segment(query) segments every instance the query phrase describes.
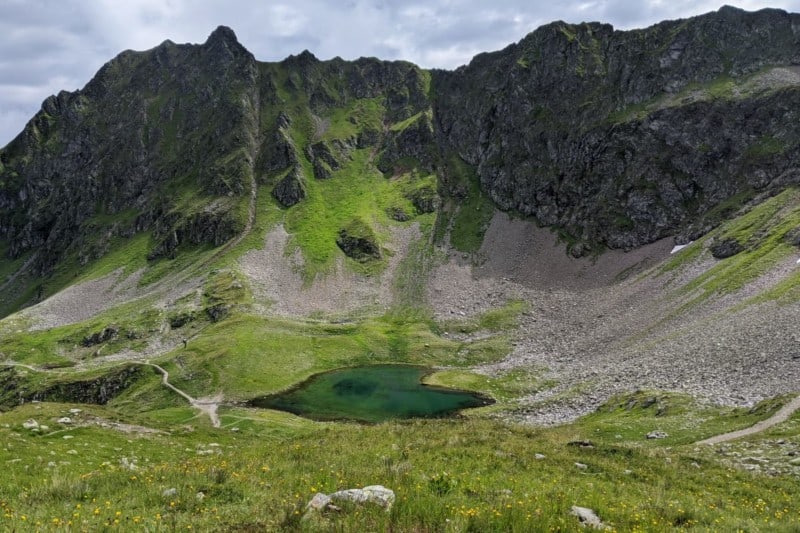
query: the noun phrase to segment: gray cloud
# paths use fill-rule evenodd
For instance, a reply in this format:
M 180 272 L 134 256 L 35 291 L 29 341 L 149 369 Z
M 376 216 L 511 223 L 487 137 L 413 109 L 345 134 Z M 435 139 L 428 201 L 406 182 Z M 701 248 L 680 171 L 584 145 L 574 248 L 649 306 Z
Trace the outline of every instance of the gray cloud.
M 278 60 L 307 48 L 322 59 L 338 56 L 349 59 L 365 56 L 410 60 L 425 67 L 456 68 L 479 52 L 496 50 L 515 42 L 540 25 L 559 19 L 569 22 L 602 21 L 623 29 L 646 26 L 664 19 L 682 18 L 718 9 L 721 0 L 563 0 L 559 2 L 520 0 L 348 0 L 340 2 L 321 0 L 225 0 L 0 0 L 0 147 L 12 139 L 38 109 L 43 99 L 61 89 L 72 90 L 84 86 L 101 65 L 125 49 L 150 49 L 167 38 L 177 42 L 203 42 L 214 28 L 222 23 L 234 29 L 243 45 L 262 61 Z M 800 0 L 773 0 L 769 6 L 800 12 Z M 766 0 L 736 0 L 736 5 L 752 11 L 769 5 Z

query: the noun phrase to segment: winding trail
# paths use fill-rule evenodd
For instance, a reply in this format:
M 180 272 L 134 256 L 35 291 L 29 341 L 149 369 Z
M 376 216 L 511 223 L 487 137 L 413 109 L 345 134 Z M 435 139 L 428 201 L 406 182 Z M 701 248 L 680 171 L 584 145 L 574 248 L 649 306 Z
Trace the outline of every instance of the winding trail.
M 167 370 L 156 364 L 148 362 L 143 362 L 131 361 L 131 363 L 152 367 L 158 370 L 162 375 L 162 384 L 189 402 L 191 406 L 199 410 L 210 418 L 213 427 L 220 428 L 221 424 L 217 411 L 222 398 L 221 392 L 214 397 L 197 399 L 191 396 L 187 393 L 179 389 L 169 382 L 169 374 Z
M 714 436 L 697 442 L 699 444 L 713 445 L 733 440 L 758 433 L 763 431 L 788 420 L 800 407 L 800 394 L 770 417 L 757 423 L 750 427 L 743 429 L 727 433 Z
M 220 392 L 215 397 L 201 398 L 194 398 L 184 391 L 178 388 L 169 382 L 169 374 L 167 370 L 156 364 L 145 361 L 129 361 L 121 362 L 121 364 L 135 364 L 152 367 L 162 374 L 162 384 L 189 402 L 192 407 L 199 410 L 203 414 L 207 415 L 211 421 L 213 427 L 218 428 L 222 426 L 217 412 L 219 405 L 224 398 Z M 18 367 L 27 369 L 31 371 L 45 373 L 56 373 L 63 374 L 68 372 L 56 370 L 39 368 L 29 365 L 12 361 L 0 362 L 0 366 Z

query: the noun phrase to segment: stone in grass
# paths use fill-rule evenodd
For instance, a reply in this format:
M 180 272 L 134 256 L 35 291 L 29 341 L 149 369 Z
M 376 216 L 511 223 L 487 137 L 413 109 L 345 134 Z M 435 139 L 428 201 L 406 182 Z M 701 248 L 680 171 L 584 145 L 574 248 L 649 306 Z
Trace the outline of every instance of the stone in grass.
M 57 420 L 57 423 L 64 425 L 72 424 L 72 419 L 69 417 L 62 417 Z
M 176 496 L 177 494 L 177 489 L 175 488 L 171 488 L 164 490 L 162 493 L 162 497 L 169 497 Z
M 588 508 L 577 506 L 572 506 L 570 514 L 577 517 L 582 525 L 585 527 L 589 527 L 594 529 L 605 530 L 609 529 L 609 527 L 603 524 L 600 519 L 594 511 Z
M 367 486 L 362 489 L 348 489 L 336 492 L 330 495 L 332 500 L 336 500 L 351 501 L 357 503 L 373 503 L 390 510 L 395 500 L 395 492 L 380 485 L 373 485 Z
M 26 429 L 32 430 L 33 429 L 38 429 L 39 425 L 37 421 L 33 419 L 29 419 L 22 423 L 23 428 Z
M 646 438 L 650 440 L 657 439 L 663 439 L 668 437 L 669 436 L 666 432 L 658 430 L 656 430 L 649 432 L 646 436 Z
M 317 493 L 307 504 L 304 519 L 308 519 L 312 514 L 321 513 L 327 510 L 341 510 L 337 506 L 333 505 L 333 501 L 348 501 L 359 504 L 369 503 L 376 504 L 388 510 L 390 510 L 395 500 L 395 492 L 380 485 L 373 485 L 358 489 L 349 489 L 338 491 L 329 495 L 322 493 Z

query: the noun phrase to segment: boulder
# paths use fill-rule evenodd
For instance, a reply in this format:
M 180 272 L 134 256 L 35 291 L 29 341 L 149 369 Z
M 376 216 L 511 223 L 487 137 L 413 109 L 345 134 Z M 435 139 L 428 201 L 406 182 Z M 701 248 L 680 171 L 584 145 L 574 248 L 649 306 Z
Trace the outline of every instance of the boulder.
M 577 517 L 582 525 L 589 528 L 604 530 L 609 529 L 608 526 L 604 525 L 600 519 L 594 511 L 588 508 L 577 506 L 572 506 L 571 509 L 570 514 Z
M 358 489 L 347 489 L 335 492 L 329 495 L 322 493 L 316 493 L 312 499 L 307 503 L 303 519 L 305 521 L 318 519 L 321 513 L 328 511 L 341 511 L 340 507 L 334 505 L 333 501 L 348 501 L 357 504 L 365 504 L 369 503 L 377 505 L 389 511 L 394 503 L 396 497 L 395 492 L 380 485 L 373 485 Z
M 713 257 L 717 259 L 723 259 L 737 254 L 744 250 L 744 248 L 735 238 L 728 238 L 719 241 L 715 241 L 710 247 L 710 251 Z
M 361 489 L 348 489 L 336 492 L 330 495 L 330 500 L 350 501 L 356 503 L 373 503 L 390 510 L 395 500 L 395 492 L 380 485 L 373 485 L 367 486 Z

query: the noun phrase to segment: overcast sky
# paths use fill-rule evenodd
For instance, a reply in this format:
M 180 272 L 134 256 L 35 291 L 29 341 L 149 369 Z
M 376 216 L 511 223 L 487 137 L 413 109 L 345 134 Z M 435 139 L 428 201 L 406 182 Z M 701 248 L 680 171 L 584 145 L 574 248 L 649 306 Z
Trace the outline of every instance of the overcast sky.
M 307 48 L 322 60 L 337 56 L 350 60 L 362 56 L 409 60 L 425 67 L 456 68 L 479 52 L 496 50 L 520 39 L 540 25 L 559 19 L 569 22 L 605 21 L 620 29 L 644 27 L 665 19 L 683 18 L 719 9 L 722 0 L 291 0 L 0 0 L 0 147 L 11 140 L 40 107 L 42 100 L 62 89 L 71 91 L 83 87 L 103 64 L 124 49 L 147 50 L 167 39 L 177 42 L 203 43 L 216 26 L 223 24 L 233 28 L 242 44 L 260 60 L 278 60 Z M 800 0 L 737 0 L 729 3 L 752 11 L 770 6 L 800 13 Z

